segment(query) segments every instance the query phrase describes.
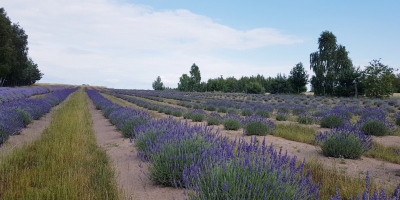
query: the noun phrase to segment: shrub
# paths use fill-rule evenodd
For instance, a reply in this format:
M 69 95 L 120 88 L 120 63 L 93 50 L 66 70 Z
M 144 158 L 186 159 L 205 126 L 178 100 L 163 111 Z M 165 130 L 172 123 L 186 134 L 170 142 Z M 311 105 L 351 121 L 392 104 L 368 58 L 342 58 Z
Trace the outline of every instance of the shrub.
M 372 140 L 370 136 L 366 136 L 364 133 L 353 127 L 349 126 L 341 126 L 336 128 L 329 131 L 323 133 L 321 132 L 315 135 L 315 140 L 321 147 L 323 155 L 330 157 L 334 157 L 338 158 L 341 157 L 351 159 L 356 159 L 361 158 L 362 154 L 370 150 L 372 146 Z
M 308 113 L 302 113 L 301 115 L 300 113 L 297 119 L 297 122 L 301 124 L 312 124 L 314 120 L 312 116 Z
M 216 111 L 216 108 L 212 105 L 207 105 L 205 109 L 205 110 L 212 111 Z
M 237 113 L 237 110 L 233 108 L 231 108 L 227 110 L 227 113 Z
M 199 105 L 195 104 L 194 106 L 193 104 L 193 109 L 200 109 L 201 107 Z
M 171 115 L 172 113 L 172 109 L 167 107 L 168 108 L 165 108 L 163 112 L 168 115 Z
M 191 118 L 190 113 L 191 112 L 184 112 L 186 113 L 182 113 L 184 114 L 182 115 L 184 119 L 190 119 Z
M 227 113 L 227 109 L 224 107 L 219 107 L 217 110 L 218 113 Z
M 276 116 L 276 120 L 279 121 L 284 121 L 288 120 L 289 116 L 289 113 L 285 112 L 278 112 Z
M 248 117 L 247 117 L 244 122 L 245 134 L 248 135 L 260 135 L 264 136 L 270 134 L 274 131 L 275 125 L 273 122 L 259 115 L 254 116 Z
M 193 122 L 200 122 L 204 121 L 206 114 L 203 110 L 195 109 L 196 110 L 192 110 L 190 114 L 190 120 L 191 118 Z
M 394 115 L 393 116 L 394 121 L 396 125 L 400 126 L 400 112 L 399 112 Z
M 212 113 L 208 116 L 206 120 L 207 120 L 208 125 L 217 125 L 221 124 L 223 120 L 221 116 L 217 113 L 213 113 L 215 112 Z
M 234 155 L 235 159 L 232 159 L 232 155 L 213 147 L 206 152 L 209 159 L 202 163 L 189 166 L 183 170 L 183 174 L 185 186 L 189 192 L 189 199 L 193 200 L 208 199 L 303 199 L 317 199 L 319 186 L 312 181 L 309 174 L 303 177 L 304 161 L 296 168 L 296 157 L 292 158 L 286 155 L 278 156 L 278 151 L 274 150 L 272 146 L 265 145 L 265 141 L 261 144 L 254 139 L 250 144 L 246 143 L 243 139 L 237 146 L 237 151 L 231 148 L 230 151 L 235 151 Z
M 270 117 L 270 113 L 268 111 L 264 110 L 257 110 L 255 113 L 255 115 L 259 115 L 265 117 L 265 118 L 269 118 Z
M 251 109 L 247 108 L 246 109 L 242 109 L 241 111 L 241 115 L 244 116 L 250 116 L 254 113 L 253 112 Z
M 277 111 L 280 112 L 289 112 L 289 108 L 287 107 L 278 107 Z
M 393 124 L 386 120 L 386 117 L 382 116 L 376 116 L 373 115 L 369 116 L 364 116 L 360 118 L 356 125 L 357 125 L 359 129 L 367 135 L 371 135 L 380 136 L 388 135 L 393 128 Z
M 172 111 L 172 115 L 176 117 L 181 117 L 182 115 L 182 111 L 178 109 L 176 109 Z
M 242 126 L 242 117 L 241 119 L 240 115 L 232 113 L 227 113 L 229 114 L 225 115 L 223 122 L 224 128 L 227 130 L 237 130 L 241 128 Z
M 321 119 L 319 121 L 320 126 L 324 128 L 331 128 L 341 126 L 345 124 L 348 124 L 350 120 L 350 117 L 344 113 L 339 110 L 333 110 L 325 112 L 321 115 Z M 315 117 L 315 114 L 314 115 Z

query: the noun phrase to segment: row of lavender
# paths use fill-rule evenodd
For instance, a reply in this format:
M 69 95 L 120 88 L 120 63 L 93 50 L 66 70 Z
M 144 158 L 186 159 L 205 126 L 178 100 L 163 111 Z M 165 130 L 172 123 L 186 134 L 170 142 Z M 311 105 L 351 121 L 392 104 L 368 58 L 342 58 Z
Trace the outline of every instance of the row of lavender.
M 282 103 L 277 106 L 270 103 L 255 102 L 235 104 L 229 101 L 225 101 L 221 100 L 217 102 L 219 107 L 217 110 L 214 105 L 209 104 L 201 107 L 195 105 L 193 110 L 189 110 L 167 106 L 163 106 L 144 101 L 118 93 L 111 91 L 104 91 L 110 94 L 131 102 L 143 107 L 179 117 L 189 118 L 195 121 L 202 121 L 207 114 L 197 109 L 202 108 L 206 110 L 212 111 L 216 110 L 223 113 L 231 113 L 226 116 L 235 116 L 234 113 L 238 113 L 236 109 L 227 110 L 223 107 L 236 107 L 241 110 L 241 115 L 246 116 L 261 115 L 265 117 L 270 117 L 271 113 L 276 109 L 275 118 L 279 121 L 283 121 L 287 120 L 290 114 L 297 116 L 297 122 L 304 124 L 309 124 L 316 123 L 325 128 L 335 128 L 345 126 L 351 129 L 357 129 L 365 134 L 370 135 L 383 136 L 393 133 L 400 123 L 400 112 L 393 113 L 389 110 L 378 107 L 370 107 L 366 108 L 360 105 L 338 105 L 334 106 L 322 105 L 317 107 L 304 105 Z M 214 113 L 206 118 L 210 125 L 216 125 L 220 117 L 218 114 Z M 352 121 L 352 117 L 359 120 Z M 209 118 L 212 122 L 208 121 Z
M 31 97 L 31 96 L 41 94 L 58 91 L 67 88 L 67 86 L 53 85 L 48 85 L 50 86 L 40 87 L 36 87 L 18 88 L 0 87 L 0 104 L 19 100 Z
M 371 138 L 358 129 L 351 126 L 343 125 L 324 133 L 320 133 L 316 135 L 316 142 L 321 145 L 324 155 L 337 157 L 342 155 L 346 158 L 358 158 L 365 152 L 371 149 L 372 142 Z M 236 125 L 238 130 L 243 124 L 247 135 L 260 134 L 265 135 L 273 132 L 274 124 L 261 115 L 249 116 L 245 118 L 237 114 L 231 113 L 222 117 L 216 113 L 212 113 L 207 118 L 207 122 L 211 118 L 215 118 L 224 122 L 224 127 L 227 129 L 232 129 Z M 165 165 L 166 161 L 164 157 L 171 156 L 168 150 L 162 149 L 165 154 L 163 154 L 162 158 L 157 157 L 157 161 L 161 160 L 160 162 L 165 164 L 156 165 L 154 169 L 157 175 L 150 173 L 150 177 L 157 182 L 164 185 L 165 177 L 162 177 L 160 182 L 159 173 L 171 173 L 167 170 L 163 170 L 163 167 L 170 167 Z M 159 111 L 167 109 L 175 109 L 168 106 L 162 106 L 112 92 L 107 93 L 129 101 L 143 107 L 150 108 L 157 107 Z M 193 121 L 201 121 L 207 113 L 201 110 L 192 110 L 185 113 L 189 113 L 190 117 Z M 205 184 L 209 191 L 210 186 L 215 187 L 215 182 L 214 178 L 205 180 L 197 177 L 196 181 Z M 220 169 L 213 172 L 220 175 L 216 179 L 220 178 L 226 180 L 225 176 L 232 177 L 232 174 L 224 173 L 227 168 Z M 201 173 L 200 171 L 187 172 L 190 170 L 186 168 L 185 169 L 183 177 L 189 176 L 187 174 L 195 175 Z M 384 193 L 382 190 L 380 194 L 375 192 L 376 199 L 386 199 L 387 197 Z M 142 140 L 139 146 L 144 150 L 149 138 Z M 221 198 L 221 196 L 210 196 L 204 195 L 203 198 L 208 199 Z M 147 153 L 141 153 L 142 158 L 148 158 Z M 153 132 L 149 137 L 154 138 L 158 132 Z M 227 187 L 231 184 L 237 185 L 228 181 L 224 187 Z M 202 186 L 195 186 L 192 189 L 196 191 Z M 170 184 L 181 184 L 174 179 L 174 182 L 170 182 Z M 157 147 L 150 147 L 149 151 L 153 151 Z M 367 197 L 368 190 L 362 196 Z M 337 199 L 341 197 L 337 194 L 334 198 Z M 175 159 L 170 161 L 174 163 L 177 163 Z M 256 197 L 261 199 L 260 196 L 253 196 Z M 236 191 L 239 193 L 245 191 Z M 212 163 L 216 162 L 214 159 Z M 150 141 L 148 144 L 152 144 Z
M 8 139 L 10 135 L 18 134 L 22 128 L 26 127 L 29 124 L 34 120 L 38 119 L 46 113 L 48 113 L 52 107 L 58 104 L 66 99 L 68 95 L 77 90 L 77 88 L 72 89 L 65 89 L 51 93 L 46 95 L 42 98 L 38 99 L 24 99 L 16 101 L 0 104 L 0 146 Z
M 140 123 L 135 123 L 136 128 L 131 127 L 131 132 L 140 156 L 143 160 L 153 163 L 149 169 L 149 177 L 154 183 L 167 186 L 186 188 L 189 198 L 194 199 L 271 199 L 276 198 L 299 199 L 318 199 L 318 185 L 313 183 L 309 176 L 303 176 L 303 170 L 304 162 L 295 168 L 296 159 L 280 152 L 275 151 L 272 146 L 266 146 L 265 141 L 261 144 L 255 140 L 249 144 L 242 140 L 229 142 L 227 138 L 212 132 L 212 128 L 202 125 L 191 126 L 186 122 L 176 121 L 171 118 L 155 120 L 146 113 L 129 108 L 125 108 L 117 105 L 108 100 L 94 90 L 86 90 L 96 107 L 102 110 L 104 115 L 109 118 L 112 123 L 122 128 L 119 124 L 125 124 L 135 118 L 146 119 Z

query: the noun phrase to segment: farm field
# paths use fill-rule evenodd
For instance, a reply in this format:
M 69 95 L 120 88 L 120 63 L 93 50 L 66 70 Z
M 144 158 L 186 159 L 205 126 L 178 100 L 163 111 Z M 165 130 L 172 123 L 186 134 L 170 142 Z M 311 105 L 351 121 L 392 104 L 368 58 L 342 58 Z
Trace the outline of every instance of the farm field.
M 400 182 L 400 160 L 399 101 L 395 98 L 386 100 L 319 97 L 308 95 L 255 95 L 220 93 L 195 93 L 113 89 L 89 87 L 65 87 L 51 92 L 32 94 L 29 90 L 24 97 L 12 98 L 9 94 L 7 100 L 0 104 L 1 147 L 0 152 L 0 199 L 38 199 L 66 197 L 70 199 L 262 199 L 312 199 L 349 198 L 358 195 L 374 195 L 375 187 L 377 194 L 397 195 L 397 187 Z

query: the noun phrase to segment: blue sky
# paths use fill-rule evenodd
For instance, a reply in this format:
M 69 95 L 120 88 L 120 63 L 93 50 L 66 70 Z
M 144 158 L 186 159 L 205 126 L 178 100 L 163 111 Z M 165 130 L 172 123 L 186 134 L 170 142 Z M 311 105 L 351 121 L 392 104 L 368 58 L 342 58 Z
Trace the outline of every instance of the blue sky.
M 275 77 L 277 73 L 288 73 L 296 63 L 302 62 L 309 73 L 309 54 L 317 50 L 317 41 L 321 32 L 327 30 L 336 35 L 338 43 L 346 46 L 354 65 L 364 67 L 370 60 L 382 58 L 381 62 L 394 68 L 399 68 L 400 58 L 400 15 L 398 11 L 400 7 L 400 1 L 234 1 L 215 1 L 125 0 L 121 1 L 109 0 L 44 0 L 40 1 L 26 0 L 6 0 L 2 5 L 13 22 L 19 22 L 29 36 L 29 54 L 46 76 L 39 82 L 56 83 L 102 85 L 115 88 L 151 89 L 151 83 L 160 75 L 166 86 L 176 87 L 181 75 L 189 72 L 190 67 L 194 62 L 199 66 L 203 82 L 209 78 L 234 76 L 238 78 L 258 74 Z

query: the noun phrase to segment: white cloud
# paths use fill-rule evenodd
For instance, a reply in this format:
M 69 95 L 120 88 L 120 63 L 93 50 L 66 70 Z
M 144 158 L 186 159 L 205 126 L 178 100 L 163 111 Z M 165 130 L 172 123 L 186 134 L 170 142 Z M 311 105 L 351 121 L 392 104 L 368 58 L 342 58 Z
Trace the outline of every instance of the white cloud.
M 258 28 L 245 31 L 241 31 L 218 23 L 208 17 L 195 14 L 187 10 L 170 10 L 157 12 L 146 6 L 122 3 L 109 0 L 42 0 L 38 1 L 30 0 L 4 0 L 2 4 L 13 22 L 19 22 L 29 36 L 30 55 L 45 74 L 43 81 L 56 79 L 58 77 L 64 81 L 70 80 L 72 84 L 86 83 L 104 85 L 111 84 L 115 87 L 151 88 L 151 83 L 159 74 L 167 85 L 175 87 L 179 77 L 183 73 L 187 73 L 192 62 L 201 62 L 200 69 L 203 76 L 203 80 L 207 77 L 215 77 L 222 74 L 227 76 L 234 72 L 241 76 L 244 68 L 248 71 L 255 68 L 249 63 L 237 64 L 217 58 L 209 52 L 216 49 L 228 49 L 241 51 L 273 45 L 299 43 L 303 41 L 295 36 L 281 34 L 278 30 L 267 28 Z

